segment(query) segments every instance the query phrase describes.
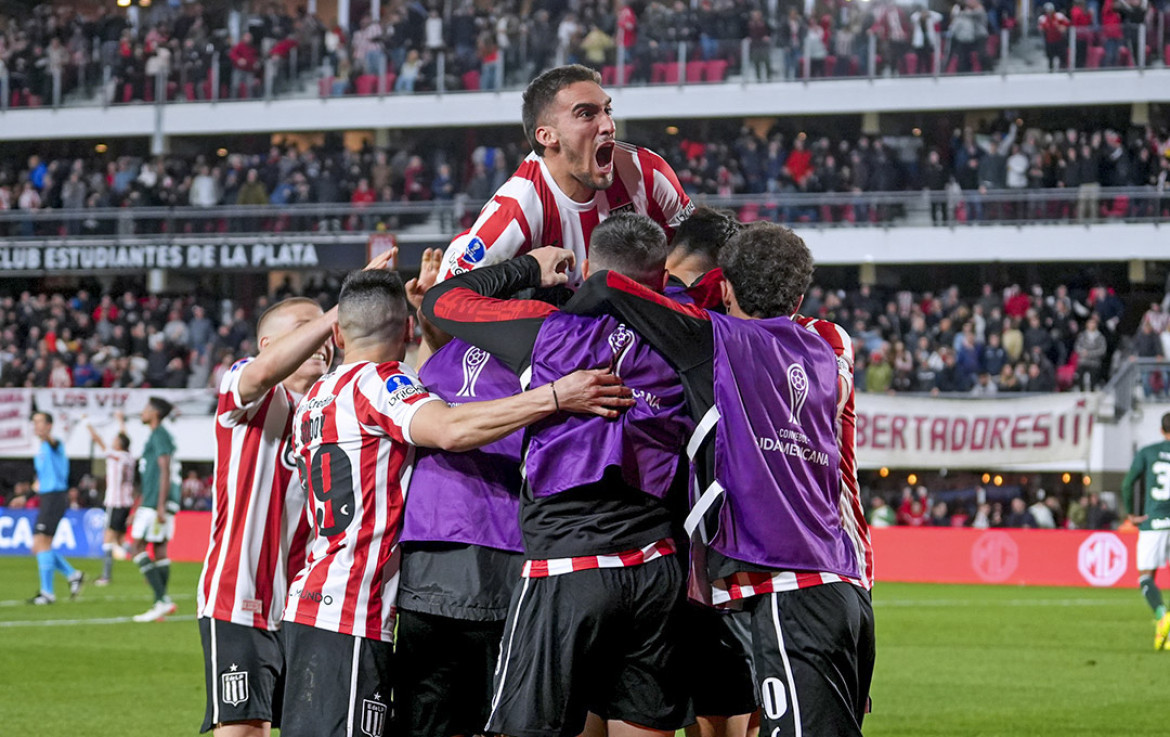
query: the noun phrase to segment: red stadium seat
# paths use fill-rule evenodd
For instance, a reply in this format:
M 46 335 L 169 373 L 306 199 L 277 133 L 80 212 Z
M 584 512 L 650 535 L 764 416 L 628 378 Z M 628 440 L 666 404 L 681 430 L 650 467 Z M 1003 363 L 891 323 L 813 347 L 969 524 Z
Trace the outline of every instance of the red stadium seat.
M 144 87 L 144 102 L 154 102 L 154 79 L 148 79 Z
M 666 70 L 669 65 L 663 62 L 656 62 L 652 64 L 651 83 L 654 84 L 660 84 L 665 82 L 666 74 Z
M 686 63 L 686 82 L 689 84 L 702 83 L 704 79 L 707 67 L 707 62 L 701 61 L 690 61 Z
M 958 65 L 958 57 L 953 55 L 949 59 L 946 66 L 945 74 L 956 74 Z
M 902 59 L 902 73 L 908 75 L 914 75 L 918 74 L 918 58 L 916 54 L 912 53 L 906 53 Z
M 1086 68 L 1093 69 L 1100 68 L 1104 59 L 1105 51 L 1102 46 L 1093 46 L 1088 49 L 1086 59 Z
M 1135 67 L 1133 56 L 1128 46 L 1123 45 L 1119 51 L 1119 65 L 1122 67 Z
M 394 92 L 397 75 L 393 72 L 386 72 L 384 79 L 384 92 L 387 94 Z
M 124 103 L 128 103 L 132 101 L 133 97 L 133 87 L 130 83 L 123 84 L 122 101 Z
M 364 74 L 357 77 L 355 81 L 355 91 L 357 95 L 374 95 L 377 91 L 377 87 L 378 79 L 377 75 L 369 74 Z
M 464 73 L 462 76 L 463 89 L 470 91 L 478 91 L 480 88 L 480 72 L 477 70 L 471 70 Z
M 715 83 L 720 83 L 726 80 L 729 64 L 727 60 L 723 59 L 715 59 L 707 62 L 707 69 L 706 78 L 708 82 Z
M 979 54 L 976 52 L 971 52 L 971 65 L 972 71 L 978 73 L 983 71 L 982 67 L 982 63 Z
M 996 59 L 999 57 L 1000 49 L 1000 39 L 998 35 L 989 35 L 986 41 L 986 54 L 989 59 Z
M 191 82 L 186 82 L 183 87 L 185 96 L 187 101 L 194 101 L 197 99 L 195 85 Z
M 1170 66 L 1170 42 L 1165 47 L 1163 51 L 1163 57 L 1162 57 L 1164 65 Z
M 616 78 L 616 65 L 604 65 L 601 70 L 602 78 L 602 86 L 611 86 L 615 84 Z
M 28 94 L 26 102 L 27 106 L 33 108 L 40 107 L 43 103 L 41 96 L 32 94 Z
M 741 223 L 749 223 L 759 220 L 759 205 L 752 203 L 753 204 L 748 204 L 741 208 L 738 214 L 738 218 Z
M 824 77 L 831 77 L 835 76 L 838 59 L 835 55 L 829 55 L 825 57 L 824 64 Z
M 333 78 L 330 76 L 326 76 L 318 79 L 319 96 L 323 97 L 327 97 L 331 96 Z

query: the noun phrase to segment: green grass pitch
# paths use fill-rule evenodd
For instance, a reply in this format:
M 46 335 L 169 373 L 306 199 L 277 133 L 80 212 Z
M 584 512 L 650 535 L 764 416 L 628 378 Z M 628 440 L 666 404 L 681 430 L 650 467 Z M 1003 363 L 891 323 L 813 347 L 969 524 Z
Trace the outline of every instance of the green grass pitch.
M 1170 682 L 1170 652 L 1152 652 L 1152 617 L 1136 588 L 1120 590 L 885 584 L 874 591 L 879 653 L 872 691 L 875 711 L 865 722 L 866 737 L 974 736 L 1164 735 L 1168 718 L 1159 709 Z M 131 563 L 118 563 L 113 584 L 105 589 L 87 586 L 80 599 L 37 608 L 23 602 L 37 588 L 34 559 L 0 557 L 0 580 L 6 585 L 0 608 L 0 735 L 160 737 L 197 734 L 203 711 L 202 657 L 193 614 L 197 564 L 175 564 L 171 585 L 180 612 L 168 622 L 137 625 L 128 619 L 150 606 L 147 587 Z M 100 569 L 97 560 L 79 563 L 92 579 Z

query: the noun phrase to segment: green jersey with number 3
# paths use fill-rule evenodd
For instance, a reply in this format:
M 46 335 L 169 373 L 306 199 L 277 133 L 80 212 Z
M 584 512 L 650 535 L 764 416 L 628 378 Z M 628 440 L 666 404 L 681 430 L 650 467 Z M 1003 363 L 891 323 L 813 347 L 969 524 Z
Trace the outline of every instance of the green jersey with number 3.
M 1134 513 L 1133 503 L 1134 499 L 1133 490 L 1134 484 L 1140 477 L 1145 493 L 1141 514 L 1147 518 L 1139 524 L 1139 530 L 1157 530 L 1170 529 L 1170 441 L 1164 441 L 1142 448 L 1137 454 L 1129 471 L 1122 482 L 1122 495 L 1127 512 Z

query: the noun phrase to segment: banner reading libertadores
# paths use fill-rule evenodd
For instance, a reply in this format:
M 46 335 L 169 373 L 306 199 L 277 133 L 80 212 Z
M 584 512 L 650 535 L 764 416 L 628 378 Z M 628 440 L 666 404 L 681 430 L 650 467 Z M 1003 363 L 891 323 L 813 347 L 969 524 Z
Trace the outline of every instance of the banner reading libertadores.
M 857 400 L 856 442 L 860 467 L 936 467 L 986 469 L 1020 464 L 1050 462 L 1084 462 L 1088 459 L 1097 395 L 1069 393 L 1001 399 L 957 399 L 859 394 Z

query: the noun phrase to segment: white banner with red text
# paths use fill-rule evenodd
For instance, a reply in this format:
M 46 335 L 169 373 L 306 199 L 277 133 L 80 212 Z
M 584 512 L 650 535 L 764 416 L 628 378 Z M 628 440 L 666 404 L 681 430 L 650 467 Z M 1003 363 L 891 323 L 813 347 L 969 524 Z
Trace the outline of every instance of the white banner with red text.
M 995 469 L 1025 464 L 1058 462 L 1083 464 L 1088 461 L 1098 396 L 1094 394 L 1066 393 L 997 399 L 958 399 L 896 395 L 858 394 L 857 399 L 856 443 L 860 467 Z

